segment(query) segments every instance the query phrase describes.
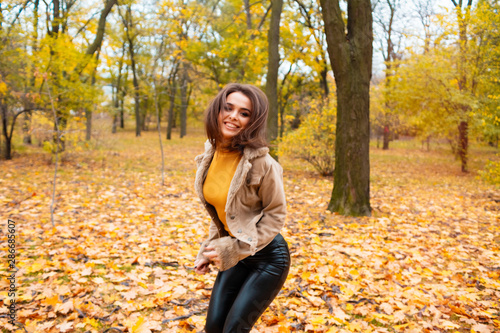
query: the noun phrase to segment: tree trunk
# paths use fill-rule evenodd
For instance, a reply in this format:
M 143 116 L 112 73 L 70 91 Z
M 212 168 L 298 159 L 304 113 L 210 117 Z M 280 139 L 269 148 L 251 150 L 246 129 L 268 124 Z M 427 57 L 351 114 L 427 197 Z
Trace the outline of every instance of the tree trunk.
M 384 124 L 383 135 L 383 150 L 387 150 L 389 149 L 390 133 L 389 125 L 387 122 L 385 126 Z
M 101 13 L 98 24 L 96 35 L 94 40 L 92 44 L 87 48 L 86 53 L 88 55 L 93 55 L 101 47 L 104 36 L 107 16 L 110 12 L 112 8 L 117 2 L 117 0 L 107 0 L 104 8 Z
M 92 128 L 92 110 L 91 110 L 87 107 L 85 108 L 86 124 L 86 141 L 90 141 L 91 140 Z M 95 65 L 92 73 L 91 86 L 92 87 L 95 85 L 96 81 L 96 74 L 100 53 L 101 52 L 97 52 L 96 58 L 95 61 Z
M 120 101 L 120 128 L 123 129 L 124 129 L 124 108 L 125 92 L 123 92 Z
M 58 0 L 54 0 L 52 1 L 53 5 L 53 18 L 51 23 L 52 27 L 52 34 L 56 37 L 59 32 L 60 24 L 60 18 L 59 14 L 60 10 L 60 1 Z
M 385 0 L 388 7 L 388 22 L 382 17 L 378 17 L 377 21 L 384 31 L 385 35 L 386 48 L 385 53 L 382 49 L 382 54 L 386 65 L 385 76 L 386 77 L 384 89 L 384 107 L 385 105 L 384 116 L 385 119 L 383 137 L 383 150 L 388 150 L 391 139 L 391 132 L 393 125 L 393 116 L 392 118 L 393 109 L 391 101 L 391 93 L 393 86 L 392 78 L 394 75 L 394 69 L 397 67 L 394 63 L 398 58 L 393 41 L 393 36 L 396 17 L 396 13 L 399 8 L 400 4 L 399 0 Z
M 3 159 L 8 160 L 12 159 L 11 150 L 11 138 L 8 133 L 8 122 L 7 107 L 4 105 L 0 104 L 0 108 L 2 125 L 2 133 L 5 140 L 5 143 L 3 151 Z
M 134 105 L 136 121 L 136 136 L 141 136 L 141 125 L 140 102 L 140 96 L 139 85 L 136 70 L 135 56 L 134 49 L 133 41 L 129 39 L 129 52 L 131 60 L 131 64 L 133 76 L 134 96 Z
M 328 99 L 329 95 L 329 88 L 327 78 L 328 69 L 326 61 L 323 62 L 323 67 L 320 73 L 320 86 L 323 91 L 323 97 L 324 99 Z
M 36 0 L 32 3 L 34 4 L 33 15 L 33 28 L 32 47 L 32 51 L 34 55 L 38 50 L 38 27 L 39 19 L 38 14 L 39 4 L 39 0 Z M 23 125 L 24 135 L 23 142 L 26 144 L 32 144 L 31 129 L 32 116 L 32 112 L 26 112 Z M 31 78 L 30 86 L 34 90 L 36 83 L 34 74 Z
M 185 65 L 183 66 L 181 86 L 180 92 L 181 94 L 181 99 L 180 122 L 180 138 L 183 138 L 187 133 L 187 109 L 188 107 L 187 102 L 188 80 L 187 69 Z
M 272 9 L 270 26 L 268 34 L 268 70 L 266 80 L 266 93 L 269 103 L 269 113 L 267 127 L 267 140 L 271 143 L 277 139 L 278 135 L 278 91 L 277 87 L 279 63 L 280 58 L 279 53 L 280 31 L 280 22 L 283 3 L 283 0 L 271 0 Z M 274 149 L 271 149 L 271 153 L 273 153 Z
M 127 94 L 126 84 L 122 88 L 120 95 L 120 128 L 123 129 L 124 129 L 124 115 L 125 111 L 124 109 L 125 97 Z M 124 76 L 123 82 L 128 82 L 128 73 L 129 75 L 128 64 L 124 73 L 125 77 Z
M 118 115 L 116 112 L 113 116 L 112 125 L 112 134 L 115 134 L 117 131 Z
M 170 92 L 170 104 L 168 112 L 167 136 L 167 140 L 171 140 L 171 136 L 174 119 L 174 109 L 175 105 L 176 89 L 176 82 L 175 75 L 172 80 L 172 82 Z
M 472 4 L 472 0 L 468 0 L 466 5 L 465 14 L 462 9 L 463 2 L 456 3 L 456 1 L 452 0 L 452 2 L 456 7 L 459 29 L 459 36 L 460 60 L 458 64 L 459 75 L 458 82 L 459 89 L 461 92 L 465 92 L 469 91 L 473 95 L 473 89 L 467 87 L 467 58 L 468 46 L 467 27 L 470 10 Z M 467 160 L 468 148 L 468 120 L 463 120 L 468 118 L 469 106 L 463 106 L 462 116 L 458 126 L 459 133 L 457 147 L 457 152 L 460 159 L 462 172 L 468 172 Z
M 466 121 L 461 121 L 458 127 L 459 133 L 458 154 L 460 158 L 461 162 L 461 166 L 462 172 L 468 172 L 467 159 L 468 161 L 468 122 Z
M 90 141 L 91 140 L 92 128 L 92 110 L 91 110 L 87 108 L 85 110 L 87 123 L 86 126 L 86 141 Z M 96 81 L 96 75 L 98 63 L 99 61 L 100 51 L 98 51 L 95 60 L 95 65 L 92 73 L 91 86 L 92 87 L 95 85 Z
M 246 17 L 247 30 L 251 30 L 252 28 L 252 19 L 250 7 L 250 1 L 248 0 L 244 0 L 244 5 L 245 9 Z
M 123 43 L 123 51 L 122 56 L 120 59 L 118 69 L 118 73 L 116 85 L 114 93 L 114 112 L 113 116 L 112 133 L 116 133 L 117 131 L 118 119 L 120 104 L 121 85 L 121 81 L 123 62 L 123 55 L 125 51 L 124 49 L 125 47 L 125 43 Z
M 85 107 L 85 111 L 86 123 L 86 141 L 90 141 L 91 140 L 92 128 L 92 110 L 91 110 L 87 107 Z
M 337 88 L 337 114 L 334 185 L 328 210 L 345 215 L 362 216 L 371 215 L 370 198 L 369 137 L 370 132 L 369 119 L 369 93 L 372 64 L 372 44 L 373 38 L 371 5 L 370 0 L 354 0 L 348 1 L 347 25 L 347 34 L 338 0 L 321 0 L 321 4 L 330 59 L 335 76 Z
M 113 106 L 114 110 L 113 113 L 112 128 L 112 132 L 114 135 L 117 131 L 117 127 L 119 110 L 119 91 L 117 86 L 115 86 L 114 88 L 113 86 L 112 97 Z
M 140 96 L 139 85 L 137 76 L 136 67 L 134 45 L 136 35 L 132 36 L 131 31 L 134 26 L 130 3 L 126 9 L 125 16 L 120 11 L 120 6 L 118 8 L 125 30 L 126 37 L 128 45 L 128 48 L 133 77 L 134 95 L 134 104 L 136 123 L 136 136 L 141 136 L 141 126 L 140 101 Z
M 32 114 L 31 112 L 27 112 L 24 114 L 23 129 L 24 134 L 23 139 L 23 143 L 29 145 L 33 144 L 32 143 L 31 130 L 31 124 Z

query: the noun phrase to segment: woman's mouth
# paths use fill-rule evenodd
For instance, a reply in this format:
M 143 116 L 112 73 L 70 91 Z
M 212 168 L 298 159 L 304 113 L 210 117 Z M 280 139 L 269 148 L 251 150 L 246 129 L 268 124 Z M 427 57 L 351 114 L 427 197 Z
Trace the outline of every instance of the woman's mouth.
M 228 122 L 224 123 L 226 127 L 227 128 L 231 130 L 235 130 L 239 128 L 239 127 L 231 123 L 226 123 Z

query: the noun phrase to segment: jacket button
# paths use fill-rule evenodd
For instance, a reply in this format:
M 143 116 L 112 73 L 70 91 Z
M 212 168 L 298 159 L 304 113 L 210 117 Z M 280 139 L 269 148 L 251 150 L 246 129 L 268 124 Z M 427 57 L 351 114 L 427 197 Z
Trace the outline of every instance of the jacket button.
M 229 217 L 232 219 L 232 220 L 236 218 L 235 217 L 234 215 L 232 216 Z
M 252 240 L 251 236 L 250 238 L 249 236 L 248 241 L 251 242 Z
M 240 233 L 243 231 L 240 229 L 239 228 L 237 232 Z

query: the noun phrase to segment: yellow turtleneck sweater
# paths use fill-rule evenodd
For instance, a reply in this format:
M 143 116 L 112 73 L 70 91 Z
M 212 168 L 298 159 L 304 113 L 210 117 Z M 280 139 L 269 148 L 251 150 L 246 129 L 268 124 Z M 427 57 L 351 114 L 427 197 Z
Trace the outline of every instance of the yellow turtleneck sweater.
M 216 210 L 219 218 L 230 235 L 233 236 L 227 225 L 225 208 L 230 185 L 238 164 L 241 158 L 241 154 L 238 152 L 222 152 L 217 150 L 215 153 L 207 174 L 203 187 L 203 193 L 205 200 L 213 206 Z

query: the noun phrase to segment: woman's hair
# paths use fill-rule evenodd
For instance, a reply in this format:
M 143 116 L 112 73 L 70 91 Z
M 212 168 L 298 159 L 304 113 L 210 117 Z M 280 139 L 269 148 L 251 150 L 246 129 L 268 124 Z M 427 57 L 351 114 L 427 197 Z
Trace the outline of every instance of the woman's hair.
M 258 88 L 252 85 L 246 84 L 231 83 L 225 86 L 210 103 L 205 112 L 205 128 L 209 141 L 216 149 L 222 147 L 223 138 L 219 124 L 219 114 L 226 106 L 227 96 L 235 92 L 239 92 L 246 96 L 251 102 L 251 112 L 248 125 L 235 136 L 232 139 L 229 147 L 224 147 L 230 150 L 242 152 L 245 147 L 256 148 L 267 147 L 266 134 L 266 126 L 269 107 L 266 95 Z

